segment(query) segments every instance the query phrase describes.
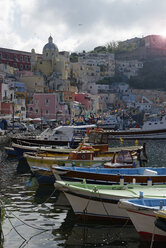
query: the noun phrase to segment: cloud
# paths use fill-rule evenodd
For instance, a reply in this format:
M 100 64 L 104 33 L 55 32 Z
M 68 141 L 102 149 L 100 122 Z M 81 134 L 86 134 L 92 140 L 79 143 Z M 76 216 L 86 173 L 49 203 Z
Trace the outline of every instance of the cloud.
M 104 45 L 109 42 L 115 40 L 123 40 L 137 36 L 138 37 L 145 36 L 151 34 L 163 34 L 164 32 L 166 21 L 165 13 L 166 9 L 166 0 L 160 0 L 157 1 L 153 0 L 78 0 L 30 0 L 26 1 L 18 0 L 1 0 L 0 3 L 1 11 L 3 8 L 3 14 L 0 18 L 0 26 L 1 36 L 0 41 L 1 47 L 8 47 L 10 48 L 29 51 L 33 48 L 40 53 L 49 36 L 51 34 L 55 42 L 59 48 L 59 50 L 78 51 L 83 50 L 90 50 L 99 45 Z

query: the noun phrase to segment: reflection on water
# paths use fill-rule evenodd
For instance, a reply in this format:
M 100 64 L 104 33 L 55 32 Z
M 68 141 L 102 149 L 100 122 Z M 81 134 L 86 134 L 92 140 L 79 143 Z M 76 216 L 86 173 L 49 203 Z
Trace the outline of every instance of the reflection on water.
M 73 247 L 108 247 L 117 248 L 128 247 L 145 248 L 150 247 L 149 244 L 143 243 L 141 242 L 137 233 L 132 225 L 119 226 L 107 223 L 107 225 L 96 223 L 90 223 L 78 222 L 64 194 L 51 187 L 46 186 L 38 187 L 34 181 L 28 186 L 29 175 L 21 175 L 17 174 L 17 160 L 12 160 L 6 159 L 2 150 L 0 150 L 0 162 L 1 160 L 0 174 L 1 202 L 5 209 L 5 218 L 2 225 L 3 229 L 4 239 L 3 248 L 9 248 L 28 247 L 32 248 Z M 147 141 L 147 152 L 149 159 L 149 166 L 165 166 L 166 156 L 166 141 Z M 133 145 L 134 141 L 124 142 L 124 145 Z M 112 142 L 112 146 L 114 145 L 119 146 L 119 142 Z M 153 248 L 158 246 L 157 244 L 153 244 Z M 142 145 L 140 141 L 138 145 Z
M 139 242 L 138 234 L 135 230 L 132 225 L 123 227 L 114 225 L 89 224 L 83 224 L 73 223 L 73 226 L 67 239 L 65 243 L 66 247 L 132 247 L 136 247 Z M 67 217 L 65 221 L 60 228 L 61 233 L 65 233 L 68 227 L 67 223 L 70 221 L 67 218 L 71 218 L 68 215 Z M 53 233 L 56 234 L 55 230 Z

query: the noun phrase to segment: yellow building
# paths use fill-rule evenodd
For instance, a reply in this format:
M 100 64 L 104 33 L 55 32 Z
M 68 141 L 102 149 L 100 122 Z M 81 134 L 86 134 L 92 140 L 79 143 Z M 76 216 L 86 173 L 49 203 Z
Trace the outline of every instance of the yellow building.
M 24 82 L 26 92 L 28 93 L 32 93 L 36 92 L 40 93 L 44 92 L 44 80 L 43 76 L 39 75 L 24 75 L 20 78 L 21 82 Z
M 48 39 L 48 43 L 43 47 L 43 51 L 42 56 L 38 57 L 36 54 L 34 49 L 32 49 L 31 54 L 32 52 L 31 59 L 31 68 L 33 72 L 41 72 L 43 76 L 49 77 L 55 71 L 62 80 L 67 80 L 68 76 L 68 71 L 69 57 L 69 53 L 67 52 L 60 52 L 59 53 L 58 48 L 53 42 L 53 38 L 50 36 Z

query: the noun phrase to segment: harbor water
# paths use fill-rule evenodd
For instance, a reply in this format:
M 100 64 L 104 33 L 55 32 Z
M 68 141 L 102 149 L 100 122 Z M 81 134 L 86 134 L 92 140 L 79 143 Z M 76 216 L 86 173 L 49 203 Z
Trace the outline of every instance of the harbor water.
M 122 223 L 124 224 L 116 223 L 90 222 L 80 221 L 76 219 L 72 210 L 64 194 L 58 191 L 53 187 L 43 186 L 38 186 L 34 178 L 30 181 L 30 174 L 18 174 L 17 171 L 18 160 L 7 158 L 2 146 L 0 152 L 0 159 L 1 163 L 0 170 L 0 180 L 2 216 L 2 221 L 1 248 L 37 248 L 68 247 L 72 248 L 87 247 L 102 247 L 121 248 L 126 247 L 133 248 L 141 248 L 150 247 L 149 243 L 142 243 L 135 229 L 132 224 Z M 148 158 L 148 166 L 166 166 L 166 141 L 146 141 L 146 147 Z M 121 143 L 117 142 L 110 142 L 110 146 L 117 146 L 134 145 L 134 141 Z M 165 247 L 154 243 L 152 247 Z M 139 141 L 139 145 L 143 144 L 143 142 Z

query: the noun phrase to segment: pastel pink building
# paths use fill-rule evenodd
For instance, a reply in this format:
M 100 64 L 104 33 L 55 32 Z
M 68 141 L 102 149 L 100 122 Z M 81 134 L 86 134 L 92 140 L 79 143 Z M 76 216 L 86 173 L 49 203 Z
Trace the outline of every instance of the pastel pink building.
M 91 99 L 88 94 L 84 93 L 76 93 L 75 96 L 75 101 L 79 102 L 83 105 L 84 105 L 86 110 L 91 111 L 92 107 L 92 104 Z
M 27 117 L 32 118 L 41 118 L 41 117 L 45 119 L 55 119 L 62 120 L 66 121 L 66 120 L 68 116 L 68 106 L 64 104 L 62 97 L 63 96 L 59 93 L 35 93 L 31 104 L 27 104 Z
M 13 106 L 12 102 L 3 102 L 2 99 L 2 85 L 0 82 L 0 114 L 5 115 L 12 114 L 13 112 Z

